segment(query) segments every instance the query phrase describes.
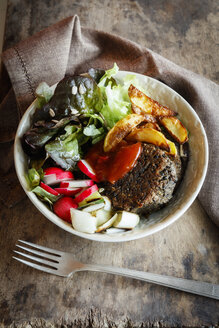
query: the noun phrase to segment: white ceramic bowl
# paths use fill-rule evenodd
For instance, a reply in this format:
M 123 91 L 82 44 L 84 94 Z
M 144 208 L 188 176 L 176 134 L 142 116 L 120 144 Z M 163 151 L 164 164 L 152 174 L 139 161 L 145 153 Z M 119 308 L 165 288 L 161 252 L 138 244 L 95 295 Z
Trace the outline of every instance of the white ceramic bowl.
M 180 119 L 189 131 L 189 143 L 190 153 L 188 165 L 185 175 L 172 201 L 165 207 L 159 211 L 150 215 L 146 218 L 141 217 L 140 224 L 134 230 L 121 233 L 109 234 L 98 233 L 92 234 L 82 233 L 73 229 L 71 225 L 65 222 L 58 217 L 42 202 L 37 198 L 35 194 L 28 190 L 25 175 L 27 171 L 27 158 L 22 149 L 21 142 L 21 136 L 31 127 L 31 117 L 35 110 L 36 100 L 31 104 L 23 116 L 18 127 L 15 139 L 14 152 L 15 166 L 18 178 L 24 190 L 31 201 L 44 216 L 61 228 L 75 235 L 92 240 L 104 242 L 120 242 L 133 240 L 150 235 L 166 227 L 178 219 L 190 206 L 197 196 L 204 181 L 207 169 L 208 161 L 208 146 L 206 134 L 202 124 L 198 116 L 192 107 L 178 94 L 173 90 L 164 84 L 152 78 L 140 74 L 136 74 L 143 87 L 146 88 L 148 95 L 162 104 L 167 106 L 179 113 Z M 116 77 L 118 80 L 126 74 L 135 74 L 131 72 L 120 71 Z

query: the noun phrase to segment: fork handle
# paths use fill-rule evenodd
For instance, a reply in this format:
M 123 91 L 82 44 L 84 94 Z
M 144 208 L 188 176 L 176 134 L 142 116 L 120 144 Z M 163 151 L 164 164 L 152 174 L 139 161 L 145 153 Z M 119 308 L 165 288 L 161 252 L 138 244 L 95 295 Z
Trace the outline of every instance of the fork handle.
M 108 273 L 124 276 L 160 285 L 171 288 L 177 289 L 182 291 L 191 293 L 219 300 L 219 285 L 209 283 L 205 282 L 201 282 L 187 279 L 173 277 L 146 272 L 128 269 L 109 266 L 97 265 L 85 265 L 82 270 L 85 270 Z

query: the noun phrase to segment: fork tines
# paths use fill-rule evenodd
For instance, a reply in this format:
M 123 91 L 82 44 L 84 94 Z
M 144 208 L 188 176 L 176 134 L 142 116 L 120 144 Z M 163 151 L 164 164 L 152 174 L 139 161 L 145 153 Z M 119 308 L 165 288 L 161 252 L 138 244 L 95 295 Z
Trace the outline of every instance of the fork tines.
M 21 252 L 14 250 L 14 252 L 20 255 L 33 261 L 40 263 L 44 265 L 39 265 L 21 258 L 13 256 L 13 258 L 29 266 L 42 271 L 49 273 L 55 273 L 57 269 L 57 265 L 59 262 L 60 257 L 62 256 L 63 252 L 52 249 L 34 244 L 32 243 L 21 240 L 19 240 L 19 242 L 27 245 L 33 247 L 31 248 L 25 247 L 18 244 L 16 246 L 29 253 L 37 255 L 37 256 L 30 255 L 24 252 Z M 39 249 L 41 251 L 35 250 L 35 249 Z

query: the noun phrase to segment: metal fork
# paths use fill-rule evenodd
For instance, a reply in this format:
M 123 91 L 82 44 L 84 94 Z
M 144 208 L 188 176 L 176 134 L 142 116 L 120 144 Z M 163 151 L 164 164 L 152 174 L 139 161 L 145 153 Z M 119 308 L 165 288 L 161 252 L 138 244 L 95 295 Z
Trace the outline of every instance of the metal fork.
M 73 254 L 60 251 L 41 246 L 25 241 L 19 240 L 19 242 L 32 247 L 32 248 L 19 245 L 16 246 L 30 253 L 36 255 L 34 256 L 23 252 L 15 251 L 14 252 L 33 261 L 41 263 L 41 265 L 13 256 L 13 258 L 27 265 L 39 270 L 49 273 L 64 277 L 69 277 L 74 273 L 80 271 L 92 271 L 108 273 L 124 276 L 172 288 L 191 293 L 208 297 L 219 300 L 219 285 L 191 280 L 162 275 L 134 270 L 109 266 L 92 264 L 85 264 L 78 262 L 73 259 Z

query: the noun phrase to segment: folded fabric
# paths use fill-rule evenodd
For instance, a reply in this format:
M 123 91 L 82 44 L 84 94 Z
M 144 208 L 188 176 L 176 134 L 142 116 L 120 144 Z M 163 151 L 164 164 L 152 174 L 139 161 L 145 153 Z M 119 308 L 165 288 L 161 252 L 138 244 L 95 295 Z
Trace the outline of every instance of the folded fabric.
M 41 81 L 45 81 L 51 86 L 60 80 L 67 74 L 86 72 L 91 67 L 109 69 L 115 61 L 122 70 L 131 71 L 147 75 L 160 80 L 172 88 L 187 100 L 196 111 L 203 123 L 208 137 L 210 151 L 209 166 L 206 179 L 199 196 L 200 201 L 211 219 L 219 225 L 219 208 L 218 204 L 219 184 L 219 111 L 218 107 L 219 99 L 219 88 L 217 84 L 179 66 L 148 49 L 126 39 L 100 31 L 81 27 L 78 16 L 67 18 L 8 49 L 2 55 L 3 62 L 9 75 L 13 89 L 3 100 L 0 106 L 1 121 L 0 126 L 2 133 L 0 142 L 8 142 L 12 140 L 15 132 L 15 128 L 20 118 L 28 106 L 34 99 L 34 90 Z M 13 92 L 16 98 L 18 108 L 14 105 Z

